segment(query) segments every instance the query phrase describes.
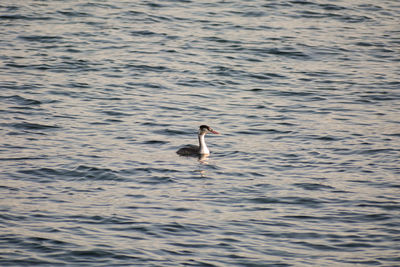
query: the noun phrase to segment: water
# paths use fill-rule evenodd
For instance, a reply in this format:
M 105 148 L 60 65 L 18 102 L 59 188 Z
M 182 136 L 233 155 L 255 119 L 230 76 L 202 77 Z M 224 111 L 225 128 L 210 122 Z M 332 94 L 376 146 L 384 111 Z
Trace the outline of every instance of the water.
M 189 1 L 31 1 L 1 1 L 0 6 L 0 84 L 1 166 L 0 265 L 145 266 L 400 266 L 400 160 L 400 67 L 400 5 L 398 1 Z M 204 159 L 180 157 L 174 153 L 182 145 L 196 143 L 196 131 L 200 124 L 208 124 L 223 135 L 206 137 L 212 155 Z

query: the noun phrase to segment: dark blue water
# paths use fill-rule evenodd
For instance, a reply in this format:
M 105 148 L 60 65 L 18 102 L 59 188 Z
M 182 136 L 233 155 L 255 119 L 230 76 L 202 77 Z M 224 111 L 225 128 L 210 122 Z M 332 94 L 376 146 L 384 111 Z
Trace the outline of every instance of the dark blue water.
M 398 1 L 171 1 L 33 1 L 1 1 L 0 6 L 0 130 L 1 134 L 0 153 L 0 265 L 139 266 L 400 266 L 400 5 Z M 196 131 L 200 124 L 208 124 L 223 135 L 206 137 L 212 155 L 203 159 L 180 157 L 174 153 L 182 145 L 197 142 Z

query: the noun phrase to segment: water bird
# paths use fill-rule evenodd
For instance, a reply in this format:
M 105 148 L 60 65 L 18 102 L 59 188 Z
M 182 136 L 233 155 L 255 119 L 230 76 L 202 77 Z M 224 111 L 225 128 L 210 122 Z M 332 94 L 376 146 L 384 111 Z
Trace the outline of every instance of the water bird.
M 198 134 L 199 146 L 195 145 L 188 145 L 184 146 L 177 151 L 176 153 L 182 156 L 197 156 L 208 155 L 211 153 L 210 152 L 205 142 L 205 135 L 208 133 L 218 134 L 220 133 L 214 130 L 210 127 L 206 125 L 201 125 L 199 128 Z

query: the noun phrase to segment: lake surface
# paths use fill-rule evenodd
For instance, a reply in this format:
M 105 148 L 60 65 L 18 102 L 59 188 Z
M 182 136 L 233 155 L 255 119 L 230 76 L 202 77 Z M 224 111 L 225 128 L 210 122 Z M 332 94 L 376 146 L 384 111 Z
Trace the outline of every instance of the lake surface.
M 103 266 L 400 266 L 400 3 L 396 1 L 325 1 L 321 0 L 265 1 L 156 1 L 29 1 L 1 1 L 0 6 L 0 134 L 0 236 L 0 266 L 36 265 Z M 222 133 L 205 137 L 212 154 L 204 159 L 178 156 L 175 152 L 182 145 L 197 143 L 197 128 L 203 123 Z

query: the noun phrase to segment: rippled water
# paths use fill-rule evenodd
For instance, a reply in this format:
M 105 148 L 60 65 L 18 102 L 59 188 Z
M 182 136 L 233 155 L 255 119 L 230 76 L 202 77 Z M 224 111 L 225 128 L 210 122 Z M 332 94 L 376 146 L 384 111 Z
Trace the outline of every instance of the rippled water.
M 110 1 L 31 1 L 1 1 L 0 6 L 0 54 L 1 196 L 0 231 L 1 237 L 0 266 L 36 264 L 90 266 L 352 266 L 357 265 L 400 266 L 400 119 L 400 5 L 398 1 L 260 1 Z M 199 124 L 208 124 L 223 135 L 206 137 L 212 154 L 206 159 L 180 157 L 174 153 L 182 145 L 197 142 L 196 132 Z

